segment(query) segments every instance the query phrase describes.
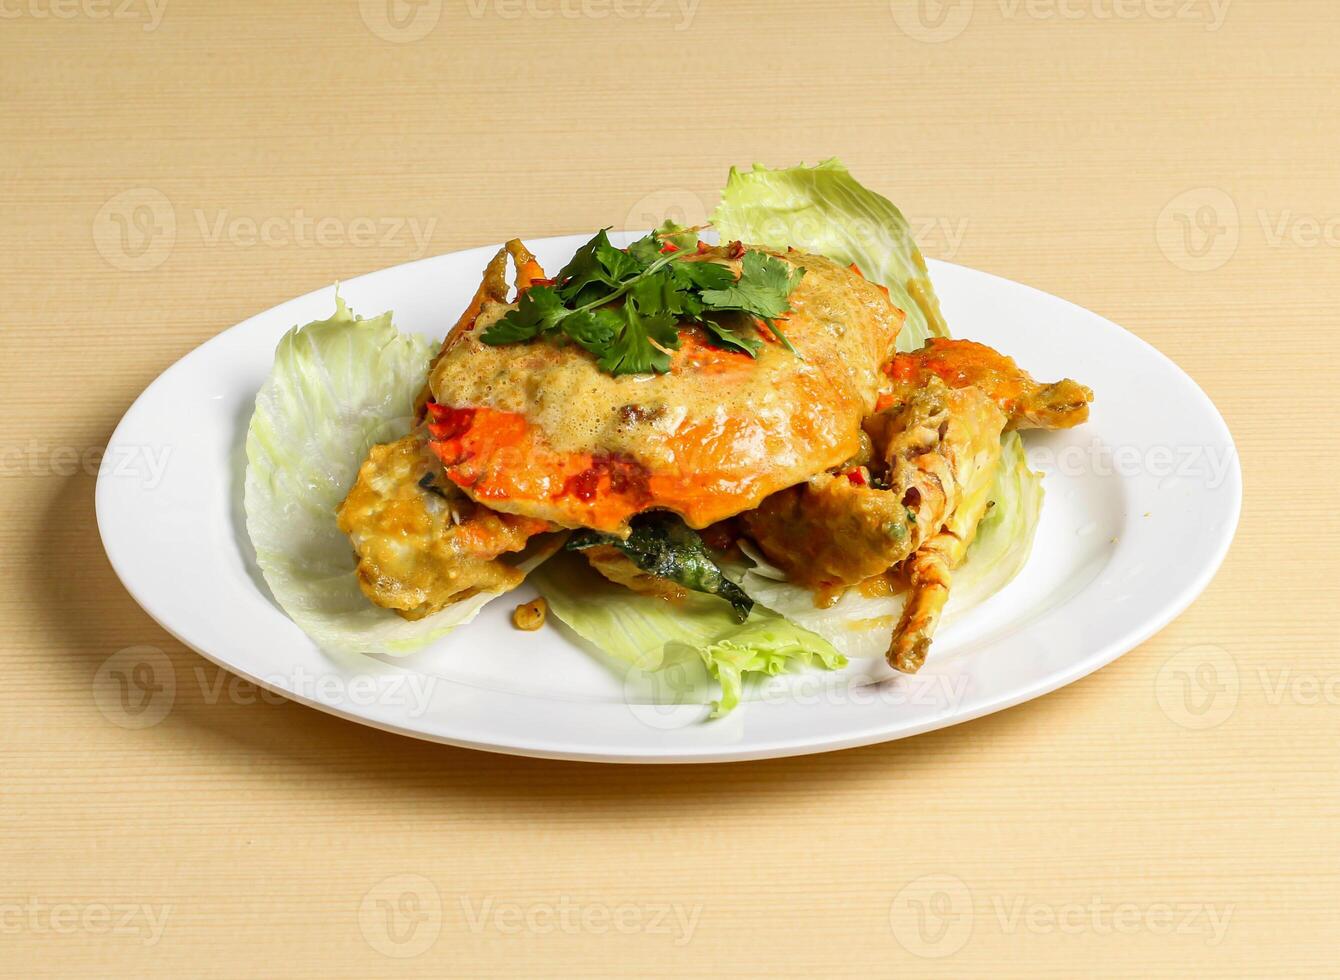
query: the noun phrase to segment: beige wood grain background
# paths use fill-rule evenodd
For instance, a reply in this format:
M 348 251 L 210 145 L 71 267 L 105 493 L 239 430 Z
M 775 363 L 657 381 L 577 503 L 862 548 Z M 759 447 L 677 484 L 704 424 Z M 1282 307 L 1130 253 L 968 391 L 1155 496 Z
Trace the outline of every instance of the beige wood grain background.
M 905 976 L 1335 975 L 1340 876 L 1336 845 L 1340 729 L 1333 379 L 1340 289 L 1340 6 L 1328 0 L 993 0 L 930 2 L 699 0 L 462 0 L 208 3 L 203 0 L 0 0 L 0 465 L 0 656 L 0 974 L 7 976 L 748 975 Z M 664 208 L 710 209 L 730 163 L 815 161 L 834 154 L 915 218 L 926 252 L 1034 284 L 1110 316 L 1176 359 L 1219 404 L 1237 438 L 1248 488 L 1241 528 L 1225 567 L 1200 601 L 1154 639 L 1100 673 L 1040 701 L 943 732 L 846 753 L 721 767 L 626 768 L 533 761 L 460 751 L 384 734 L 238 688 L 159 629 L 121 589 L 98 544 L 92 498 L 98 451 L 135 395 L 176 358 L 240 319 L 333 280 L 462 246 L 645 222 Z M 170 711 L 153 727 L 125 729 L 95 679 L 110 656 L 140 646 L 163 651 L 177 683 Z

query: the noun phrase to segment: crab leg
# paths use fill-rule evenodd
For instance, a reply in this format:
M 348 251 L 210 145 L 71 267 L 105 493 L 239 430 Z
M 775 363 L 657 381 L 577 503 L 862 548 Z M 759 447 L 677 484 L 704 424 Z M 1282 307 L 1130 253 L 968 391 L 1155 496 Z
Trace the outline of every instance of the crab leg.
M 900 671 L 914 674 L 924 664 L 932 638 L 949 595 L 953 572 L 963 561 L 989 505 L 989 498 L 1000 456 L 998 438 L 994 453 L 980 462 L 962 499 L 944 526 L 909 558 L 906 564 L 911 591 L 887 655 L 888 664 Z
M 962 562 L 989 505 L 989 497 L 1001 453 L 1000 436 L 1008 420 L 994 400 L 975 387 L 950 388 L 935 373 L 921 379 L 922 387 L 898 392 L 904 401 L 899 409 L 876 416 L 866 424 L 876 446 L 880 447 L 890 467 L 890 489 L 904 505 L 917 533 L 908 536 L 914 550 L 903 564 L 912 590 L 886 656 L 891 666 L 903 672 L 916 672 L 924 662 L 949 593 L 953 570 Z
M 515 270 L 515 283 L 518 297 L 538 281 L 544 281 L 544 271 L 536 258 L 519 239 L 511 239 L 501 248 L 486 265 L 480 285 L 466 308 L 445 337 L 439 351 L 429 366 L 429 375 L 443 355 L 471 329 L 489 304 L 505 304 L 508 300 L 508 285 L 506 280 L 507 260 L 511 257 Z M 431 399 L 427 384 L 414 402 L 416 417 L 423 419 L 426 403 Z
M 503 247 L 512 258 L 515 269 L 515 283 L 518 297 L 535 283 L 547 281 L 544 270 L 535 257 L 519 239 L 512 239 Z
M 508 301 L 508 286 L 506 280 L 507 259 L 510 255 L 515 271 L 515 284 L 518 297 L 538 281 L 544 281 L 544 271 L 536 258 L 519 239 L 511 239 L 499 250 L 486 266 L 481 283 L 470 303 L 447 335 L 443 345 L 444 350 L 461 335 L 471 329 L 489 303 L 503 304 Z
M 1049 384 L 1037 383 L 1010 358 L 980 343 L 932 337 L 920 350 L 895 356 L 885 370 L 899 385 L 922 386 L 930 377 L 937 377 L 953 388 L 976 387 L 992 399 L 1007 416 L 1009 429 L 1062 429 L 1074 427 L 1086 420 L 1093 393 L 1087 387 L 1068 379 Z

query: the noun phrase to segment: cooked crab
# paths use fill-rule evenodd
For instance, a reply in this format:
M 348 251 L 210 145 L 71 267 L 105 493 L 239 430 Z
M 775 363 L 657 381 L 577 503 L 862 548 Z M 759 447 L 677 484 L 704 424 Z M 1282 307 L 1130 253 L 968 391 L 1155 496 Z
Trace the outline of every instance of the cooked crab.
M 547 529 L 580 528 L 572 543 L 602 575 L 635 591 L 674 600 L 688 588 L 722 595 L 745 617 L 751 603 L 735 584 L 724 579 L 691 530 L 733 519 L 792 580 L 819 590 L 839 589 L 897 570 L 908 584 L 907 602 L 887 656 L 898 670 L 915 671 L 923 664 L 952 580 L 990 503 L 1004 431 L 1017 428 L 1066 428 L 1085 420 L 1092 392 L 1071 380 L 1039 385 L 1007 357 L 978 343 L 934 338 L 917 352 L 893 353 L 903 314 L 858 269 L 795 251 L 759 250 L 805 272 L 790 294 L 783 347 L 780 330 L 758 325 L 767 342 L 754 356 L 718 345 L 699 327 L 684 321 L 665 373 L 611 375 L 576 344 L 484 343 L 481 335 L 510 312 L 529 288 L 550 282 L 529 249 L 514 239 L 490 261 L 475 297 L 444 340 L 418 402 L 420 425 L 411 437 L 373 449 L 339 515 L 358 555 L 360 581 L 371 600 L 414 619 L 479 590 L 512 588 L 521 574 L 500 558 Z M 683 257 L 738 269 L 744 247 L 735 243 Z M 510 298 L 505 275 L 509 257 L 516 270 L 516 293 Z M 666 540 L 687 538 L 667 564 Z
M 478 505 L 442 477 L 440 464 L 425 449 L 421 433 L 414 433 L 395 442 L 373 447 L 360 469 L 355 484 L 338 511 L 338 525 L 350 538 L 359 560 L 356 571 L 360 588 L 373 603 L 393 610 L 408 620 L 420 619 L 480 591 L 506 591 L 519 585 L 524 574 L 499 557 L 523 549 L 530 537 L 549 528 L 544 521 L 493 512 Z
M 806 271 L 791 297 L 784 331 L 797 354 L 773 341 L 754 356 L 713 346 L 699 329 L 685 324 L 668 374 L 611 376 L 579 347 L 544 344 L 488 346 L 479 337 L 510 309 L 495 284 L 453 331 L 431 373 L 427 431 L 449 479 L 478 501 L 500 511 L 539 518 L 563 526 L 623 533 L 632 517 L 644 511 L 663 510 L 679 514 L 690 527 L 700 528 L 758 505 L 769 494 L 844 462 L 860 449 L 861 423 L 888 382 L 878 372 L 890 355 L 903 318 L 879 287 L 826 258 L 796 252 L 768 253 Z M 739 267 L 738 248 L 706 248 L 690 260 Z
M 887 655 L 894 668 L 913 673 L 923 664 L 950 587 L 952 570 L 962 562 L 990 503 L 989 496 L 1000 454 L 1000 435 L 1008 428 L 1068 428 L 1086 419 L 1092 392 L 1072 381 L 1038 385 L 1010 359 L 978 343 L 934 339 L 918 351 L 896 355 L 885 369 L 895 385 L 864 425 L 873 447 L 864 465 L 839 473 L 826 473 L 770 497 L 757 510 L 742 517 L 745 528 L 768 558 L 795 580 L 822 589 L 854 585 L 899 566 L 910 586 L 907 602 Z

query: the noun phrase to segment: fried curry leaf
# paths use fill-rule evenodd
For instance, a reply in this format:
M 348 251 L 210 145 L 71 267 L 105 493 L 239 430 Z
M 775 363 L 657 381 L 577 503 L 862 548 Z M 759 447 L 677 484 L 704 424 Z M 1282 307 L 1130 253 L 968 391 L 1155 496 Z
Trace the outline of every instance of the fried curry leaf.
M 612 546 L 627 556 L 641 570 L 676 583 L 690 590 L 718 596 L 731 604 L 738 622 L 747 620 L 754 603 L 740 587 L 726 577 L 708 551 L 700 536 L 675 515 L 664 513 L 645 514 L 633 522 L 630 536 L 625 539 L 587 529 L 579 529 L 572 534 L 566 545 L 567 550 L 578 551 L 603 545 Z

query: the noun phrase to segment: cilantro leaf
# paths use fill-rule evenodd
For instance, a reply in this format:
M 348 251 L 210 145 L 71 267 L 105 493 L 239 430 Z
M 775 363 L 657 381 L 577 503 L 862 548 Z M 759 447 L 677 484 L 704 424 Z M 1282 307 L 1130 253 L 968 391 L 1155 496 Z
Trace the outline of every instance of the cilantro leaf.
M 619 312 L 623 315 L 623 329 L 613 340 L 598 362 L 600 368 L 613 375 L 655 372 L 664 373 L 670 369 L 671 358 L 665 349 L 674 350 L 680 347 L 677 321 L 674 316 L 663 312 L 644 314 L 639 310 L 637 302 L 630 297 Z
M 770 320 L 790 311 L 788 297 L 803 275 L 804 270 L 760 251 L 751 250 L 744 253 L 741 276 L 732 284 L 723 288 L 704 289 L 700 296 L 710 310 L 739 310 Z
M 696 250 L 699 242 L 699 237 L 697 231 L 686 229 L 672 219 L 667 218 L 657 230 L 656 235 L 662 242 L 667 242 L 686 252 Z
M 642 271 L 644 266 L 637 258 L 615 247 L 607 241 L 598 244 L 595 250 L 595 256 L 605 271 L 605 281 L 612 285 L 617 285 Z
M 719 344 L 729 349 L 737 350 L 752 357 L 763 347 L 762 342 L 754 338 L 738 334 L 728 327 L 718 318 L 703 318 L 698 321 L 713 337 Z
M 654 232 L 635 241 L 628 246 L 627 253 L 635 259 L 644 265 L 649 265 L 661 256 L 660 250 L 663 246 L 663 242 L 657 237 L 657 233 Z
M 682 262 L 668 265 L 654 273 L 643 276 L 630 287 L 629 294 L 638 304 L 641 309 L 649 311 L 658 310 L 679 316 L 695 318 L 703 311 L 703 304 L 691 291 L 691 283 L 676 276 L 671 270 L 684 266 Z
M 680 348 L 679 325 L 697 321 L 720 345 L 755 357 L 763 345 L 757 338 L 736 332 L 736 319 L 764 320 L 783 345 L 796 352 L 772 321 L 789 311 L 789 295 L 802 277 L 804 270 L 758 250 L 745 251 L 738 279 L 730 266 L 707 260 L 685 261 L 690 253 L 663 247 L 674 236 L 691 248 L 697 235 L 667 223 L 660 231 L 635 242 L 626 250 L 615 248 L 604 229 L 579 248 L 559 274 L 556 286 L 535 285 L 523 294 L 517 306 L 480 334 L 481 341 L 493 346 L 542 338 L 556 345 L 574 343 L 596 356 L 599 367 L 612 375 L 669 371 L 672 360 L 670 352 Z
M 645 265 L 654 261 L 664 254 L 665 245 L 675 246 L 671 251 L 693 252 L 697 247 L 699 239 L 696 231 L 686 230 L 671 219 L 668 219 L 652 233 L 628 245 L 627 252 Z
M 607 229 L 601 229 L 593 238 L 578 248 L 569 261 L 558 273 L 556 279 L 560 295 L 566 300 L 571 300 L 590 285 L 611 285 L 607 272 L 597 256 L 598 251 L 603 247 L 612 247 L 607 236 Z
M 636 277 L 658 256 L 653 255 L 647 262 L 614 246 L 609 240 L 606 229 L 602 229 L 596 236 L 579 248 L 567 265 L 559 272 L 557 280 L 559 296 L 572 308 L 595 304 L 627 281 Z
M 601 229 L 595 236 L 576 250 L 569 262 L 560 269 L 555 278 L 561 290 L 566 291 L 578 289 L 587 282 L 598 279 L 604 274 L 595 257 L 595 251 L 600 243 L 608 243 L 607 229 Z
M 480 340 L 486 344 L 495 346 L 527 340 L 552 330 L 569 314 L 556 290 L 548 286 L 534 286 L 523 294 L 516 309 L 510 311 L 482 333 Z
M 561 326 L 567 336 L 585 349 L 598 355 L 607 350 L 622 326 L 622 318 L 617 311 L 609 309 L 574 312 L 563 320 Z
M 723 290 L 735 284 L 735 275 L 729 266 L 710 261 L 676 262 L 671 268 L 674 274 L 694 288 L 701 290 Z
M 516 315 L 518 311 L 511 311 L 487 328 L 479 337 L 482 343 L 492 346 L 498 346 L 530 340 L 539 335 L 540 327 L 539 322 L 526 322 Z

